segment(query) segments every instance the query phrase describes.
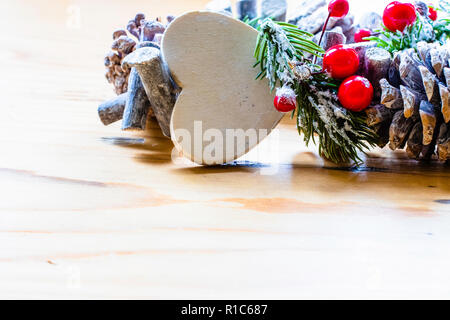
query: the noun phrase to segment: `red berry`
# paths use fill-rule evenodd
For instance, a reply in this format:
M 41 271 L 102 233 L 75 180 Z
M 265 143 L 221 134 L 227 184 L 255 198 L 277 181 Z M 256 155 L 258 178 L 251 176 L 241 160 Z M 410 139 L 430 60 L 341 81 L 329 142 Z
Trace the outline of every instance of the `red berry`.
M 295 93 L 291 88 L 287 87 L 284 87 L 277 90 L 277 93 L 274 99 L 274 105 L 276 109 L 280 112 L 289 112 L 295 109 L 296 109 L 296 97 Z
M 359 58 L 357 52 L 353 49 L 345 45 L 336 45 L 329 49 L 325 54 L 323 60 L 323 69 L 330 73 L 332 78 L 337 79 L 343 79 L 350 76 L 355 74 L 359 67 Z
M 328 10 L 331 17 L 339 18 L 343 18 L 348 14 L 349 10 L 349 4 L 348 0 L 333 0 L 329 3 L 328 8 Z
M 374 91 L 372 86 L 369 80 L 363 77 L 359 76 L 352 76 L 344 81 L 341 85 L 338 92 L 338 96 L 341 103 L 347 110 L 358 112 L 363 110 L 369 106 L 372 100 Z
M 364 38 L 369 37 L 373 34 L 372 33 L 371 30 L 367 29 L 360 29 L 355 33 L 354 38 L 354 40 L 356 43 L 368 41 L 369 40 L 364 40 Z
M 393 32 L 399 31 L 403 32 L 406 27 L 413 24 L 416 20 L 417 16 L 416 14 L 416 10 L 413 4 L 409 3 L 402 3 L 395 1 L 387 6 L 384 11 L 383 16 L 383 22 L 387 29 Z
M 433 8 L 435 7 L 429 6 L 429 17 L 432 21 L 436 21 L 438 17 L 438 14 L 436 9 Z
M 289 98 L 285 97 L 280 97 L 276 96 L 274 100 L 274 105 L 277 111 L 282 112 L 288 112 L 292 111 L 296 108 L 296 104 L 292 102 Z

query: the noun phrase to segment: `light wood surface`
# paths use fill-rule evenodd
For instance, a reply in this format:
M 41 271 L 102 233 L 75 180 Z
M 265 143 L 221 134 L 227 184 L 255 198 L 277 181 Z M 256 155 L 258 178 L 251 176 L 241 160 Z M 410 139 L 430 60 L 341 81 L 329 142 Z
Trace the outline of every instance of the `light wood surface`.
M 141 137 L 120 131 L 120 124 L 105 128 L 96 117 L 97 104 L 114 95 L 103 76 L 103 55 L 111 42 L 111 30 L 125 24 L 137 10 L 159 15 L 203 7 L 204 1 L 155 1 L 30 1 L 2 0 L 0 6 L 2 76 L 0 82 L 2 95 L 0 122 L 0 298 L 397 298 L 450 298 L 450 169 L 440 164 L 421 165 L 405 160 L 403 154 L 375 151 L 360 170 L 352 171 L 330 167 L 318 158 L 313 147 L 305 149 L 296 133 L 294 124 L 286 119 L 274 134 L 250 155 L 236 164 L 210 168 L 197 167 L 171 157 L 172 144 L 161 136 L 155 125 Z

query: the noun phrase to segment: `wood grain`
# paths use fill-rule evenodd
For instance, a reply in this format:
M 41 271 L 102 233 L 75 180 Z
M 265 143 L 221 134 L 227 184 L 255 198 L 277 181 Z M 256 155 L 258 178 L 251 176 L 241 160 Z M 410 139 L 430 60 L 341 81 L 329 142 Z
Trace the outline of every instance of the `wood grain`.
M 111 31 L 125 23 L 137 10 L 162 16 L 165 12 L 178 14 L 190 8 L 202 8 L 205 1 L 168 1 L 162 6 L 156 1 L 74 1 L 8 1 L 0 1 L 0 24 L 6 31 L 0 35 L 3 45 L 0 51 L 3 72 L 0 81 L 3 95 L 0 122 L 0 298 L 7 298 L 313 298 L 450 298 L 449 256 L 450 230 L 450 168 L 438 163 L 420 164 L 407 160 L 404 153 L 374 150 L 364 166 L 357 171 L 334 167 L 320 159 L 313 148 L 306 148 L 298 137 L 293 123 L 287 118 L 272 136 L 245 158 L 226 166 L 205 168 L 186 163 L 172 152 L 173 146 L 153 125 L 145 134 L 138 136 L 120 131 L 120 123 L 107 128 L 101 124 L 96 113 L 98 103 L 113 96 L 113 91 L 103 78 L 102 58 L 110 43 Z M 74 23 L 71 15 L 80 10 L 80 24 Z

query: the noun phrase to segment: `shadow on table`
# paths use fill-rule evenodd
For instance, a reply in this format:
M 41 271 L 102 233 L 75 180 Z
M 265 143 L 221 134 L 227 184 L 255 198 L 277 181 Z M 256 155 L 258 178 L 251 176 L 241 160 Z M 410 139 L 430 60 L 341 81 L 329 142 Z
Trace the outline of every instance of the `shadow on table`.
M 153 165 L 164 164 L 170 163 L 172 161 L 171 156 L 174 146 L 171 140 L 164 136 L 155 121 L 151 120 L 149 122 L 147 130 L 143 132 L 135 132 L 132 137 L 103 137 L 101 138 L 103 142 L 120 147 L 133 149 L 137 151 L 134 157 L 136 161 Z

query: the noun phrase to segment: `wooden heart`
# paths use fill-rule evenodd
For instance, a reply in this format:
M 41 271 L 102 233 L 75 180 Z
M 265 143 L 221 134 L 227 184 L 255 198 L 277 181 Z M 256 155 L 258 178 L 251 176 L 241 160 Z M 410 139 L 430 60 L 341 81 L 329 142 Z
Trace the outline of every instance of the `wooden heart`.
M 171 137 L 176 147 L 186 157 L 199 164 L 208 165 L 222 164 L 239 158 L 263 140 L 284 116 L 273 108 L 274 94 L 270 92 L 267 81 L 255 81 L 258 71 L 253 67 L 255 60 L 253 54 L 258 33 L 255 29 L 233 18 L 212 12 L 190 12 L 179 17 L 171 23 L 165 33 L 162 45 L 163 55 L 176 82 L 182 89 L 174 108 L 171 120 Z

